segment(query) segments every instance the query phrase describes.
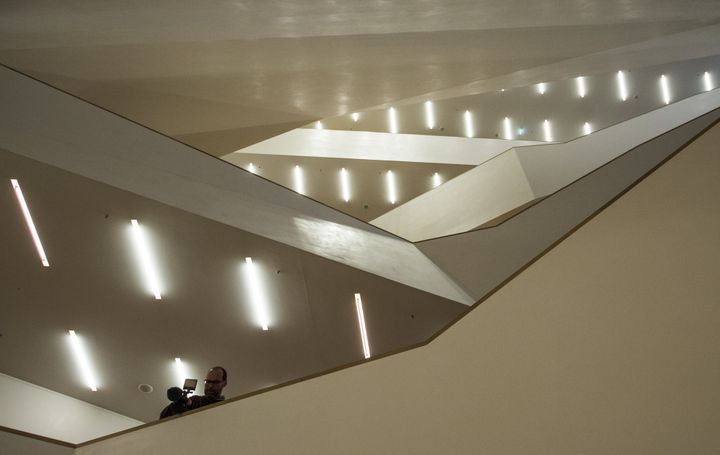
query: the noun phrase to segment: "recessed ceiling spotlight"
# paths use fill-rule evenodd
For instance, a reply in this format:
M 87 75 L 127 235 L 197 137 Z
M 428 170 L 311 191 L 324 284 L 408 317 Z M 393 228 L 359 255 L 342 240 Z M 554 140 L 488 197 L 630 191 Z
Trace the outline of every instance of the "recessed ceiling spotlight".
M 577 91 L 578 95 L 580 98 L 584 98 L 586 95 L 586 93 L 585 78 L 581 76 L 576 78 Z
M 425 109 L 425 113 L 426 125 L 428 129 L 433 129 L 435 125 L 434 108 L 433 103 L 430 101 L 426 101 L 424 104 Z
M 584 135 L 588 135 L 592 132 L 591 127 L 591 125 L 587 122 L 586 121 L 583 125 L 583 133 Z
M 397 116 L 396 111 L 394 107 L 390 107 L 388 111 L 389 130 L 393 134 L 399 133 L 398 132 L 398 127 Z
M 668 78 L 663 74 L 660 78 L 660 83 L 663 101 L 666 105 L 670 103 L 671 99 Z
M 351 119 L 352 117 L 353 122 L 357 122 L 359 119 L 359 113 L 355 112 L 351 114 Z
M 617 79 L 619 96 L 622 101 L 626 101 L 628 96 L 627 91 L 627 86 L 624 72 L 622 71 L 618 71 L 617 75 Z
M 705 72 L 703 75 L 703 81 L 704 89 L 705 91 L 709 91 L 713 89 L 713 83 L 711 74 L 709 72 Z
M 154 389 L 150 384 L 146 384 L 142 383 L 144 384 L 139 384 L 137 388 L 140 392 L 145 393 L 152 393 Z
M 362 346 L 363 348 L 364 358 L 367 359 L 371 357 L 370 351 L 365 321 L 363 309 L 361 296 L 359 293 L 355 293 L 355 303 L 361 337 Z
M 503 121 L 504 133 L 504 138 L 508 140 L 512 140 L 513 138 L 512 125 L 511 120 L 507 117 L 505 117 Z
M 547 142 L 551 142 L 553 141 L 553 137 L 550 123 L 546 118 L 543 122 L 544 140 Z
M 263 331 L 267 331 L 269 326 L 268 304 L 265 290 L 261 282 L 257 267 L 253 262 L 252 258 L 246 256 L 245 261 L 245 271 L 247 286 L 251 304 L 254 310 L 256 321 Z
M 468 110 L 467 109 L 464 113 L 464 119 L 465 133 L 466 137 L 470 138 L 474 137 L 474 132 L 472 115 L 470 111 Z
M 157 301 L 161 299 L 160 282 L 155 264 L 151 256 L 150 249 L 144 232 L 136 219 L 131 219 L 131 229 L 135 247 L 136 253 L 142 272 L 145 277 L 149 289 Z
M 387 170 L 386 177 L 387 189 L 388 199 L 391 204 L 395 204 L 397 202 L 396 187 L 394 174 L 391 170 Z
M 536 85 L 536 89 L 538 94 L 543 95 L 546 93 L 546 83 L 542 82 L 544 83 L 539 83 Z
M 45 267 L 49 267 L 49 262 L 44 251 L 43 247 L 35 226 L 30 212 L 24 197 L 20 186 L 18 180 L 14 179 L 10 179 L 13 188 L 25 219 L 28 229 L 29 230 L 42 264 Z
M 297 193 L 305 195 L 305 192 L 303 174 L 302 170 L 299 165 L 295 165 L 293 169 L 293 175 L 295 190 Z
M 250 172 L 254 174 L 256 173 L 256 169 L 253 163 L 249 163 L 248 170 Z
M 343 167 L 340 172 L 341 186 L 342 197 L 345 202 L 349 202 L 350 198 L 349 176 L 347 170 Z
M 72 350 L 78 367 L 85 383 L 92 391 L 98 391 L 98 383 L 85 348 L 82 342 L 79 338 L 74 330 L 69 330 L 68 333 Z
M 436 172 L 435 172 L 432 177 L 433 184 L 433 188 L 435 188 L 441 185 L 442 182 L 441 179 L 440 175 Z
M 321 130 L 323 129 L 323 125 L 321 121 L 317 121 L 315 125 L 315 129 Z

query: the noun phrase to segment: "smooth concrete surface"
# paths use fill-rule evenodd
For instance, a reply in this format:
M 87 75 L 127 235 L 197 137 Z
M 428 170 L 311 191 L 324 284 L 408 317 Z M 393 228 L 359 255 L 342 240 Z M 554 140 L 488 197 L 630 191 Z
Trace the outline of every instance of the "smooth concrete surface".
M 94 454 L 257 453 L 357 454 L 380 453 L 606 454 L 610 453 L 715 454 L 720 446 L 720 394 L 716 393 L 720 377 L 720 344 L 717 273 L 720 254 L 720 204 L 717 195 L 720 191 L 720 127 L 715 127 L 559 244 L 427 346 L 201 412 L 76 449 L 76 454 Z
M 0 400 L 3 404 L 3 411 L 0 415 L 0 425 L 46 437 L 73 443 L 83 442 L 100 436 L 138 426 L 145 423 L 91 404 L 4 374 L 0 373 Z M 0 450 L 0 453 L 13 453 Z M 17 397 L 24 397 L 20 401 Z

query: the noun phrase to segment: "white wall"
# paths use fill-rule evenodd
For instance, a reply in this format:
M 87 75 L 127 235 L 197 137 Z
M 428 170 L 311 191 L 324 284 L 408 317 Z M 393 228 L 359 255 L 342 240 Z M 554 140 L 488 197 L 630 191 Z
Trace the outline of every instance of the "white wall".
M 4 374 L 0 373 L 0 401 L 2 408 L 0 415 L 0 425 L 30 433 L 72 443 L 83 442 L 104 435 L 141 425 L 143 422 L 124 416 L 76 399 Z M 0 453 L 5 453 L 0 448 Z
M 720 152 L 720 127 L 716 126 L 533 264 L 427 346 L 203 411 L 76 449 L 78 455 L 142 453 L 292 454 L 465 454 L 716 454 L 720 443 L 720 396 L 717 392 L 720 381 L 720 289 L 717 278 L 720 267 Z

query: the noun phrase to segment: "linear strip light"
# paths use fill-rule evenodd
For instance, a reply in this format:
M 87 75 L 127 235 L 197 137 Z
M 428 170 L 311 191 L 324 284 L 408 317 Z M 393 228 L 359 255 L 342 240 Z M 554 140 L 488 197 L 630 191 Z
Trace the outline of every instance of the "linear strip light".
M 81 341 L 74 330 L 69 330 L 68 332 L 73 353 L 78 367 L 86 385 L 93 391 L 97 391 L 98 387 L 96 377 L 91 366 L 87 353 Z
M 348 173 L 346 169 L 342 168 L 340 172 L 341 184 L 342 197 L 345 202 L 349 202 L 350 198 L 350 194 L 349 179 Z
M 426 125 L 428 129 L 433 129 L 435 125 L 435 120 L 433 103 L 431 101 L 427 101 L 424 103 L 425 111 Z
M 580 98 L 584 98 L 586 95 L 586 93 L 585 78 L 581 76 L 576 78 L 576 80 L 578 95 Z
M 713 83 L 711 74 L 709 72 L 705 72 L 703 75 L 703 79 L 704 89 L 705 91 L 709 91 L 713 89 Z
M 592 132 L 591 127 L 591 125 L 587 122 L 586 121 L 583 125 L 583 131 L 584 135 L 588 135 Z
M 293 170 L 293 177 L 294 181 L 295 191 L 300 194 L 305 194 L 305 192 L 302 169 L 296 164 Z
M 16 179 L 9 179 L 14 190 L 25 219 L 27 225 L 39 256 L 44 267 L 49 267 L 49 262 L 44 251 L 43 247 L 35 226 L 30 212 L 22 192 L 20 185 Z
M 552 142 L 553 140 L 551 127 L 550 123 L 546 118 L 543 122 L 543 128 L 545 140 L 547 142 Z
M 504 129 L 504 135 L 505 139 L 510 140 L 514 139 L 513 138 L 512 125 L 511 120 L 507 117 L 505 117 L 503 121 Z
M 398 129 L 397 116 L 396 111 L 394 107 L 390 107 L 388 111 L 389 130 L 393 134 L 394 134 L 398 133 Z
M 187 369 L 185 365 L 179 357 L 175 357 L 175 370 L 178 383 L 181 388 L 184 383 L 185 379 L 187 379 L 189 375 L 187 373 Z
M 472 114 L 468 109 L 464 113 L 464 119 L 465 133 L 466 137 L 470 138 L 474 137 L 474 132 Z
M 139 262 L 149 288 L 156 300 L 161 300 L 160 282 L 155 264 L 151 257 L 150 250 L 143 231 L 136 219 L 132 219 L 131 224 L 133 237 Z
M 627 91 L 627 86 L 625 76 L 623 71 L 618 71 L 617 76 L 617 77 L 619 96 L 622 101 L 626 101 L 628 96 Z
M 546 93 L 546 83 L 538 83 L 536 86 L 536 87 L 538 94 L 543 95 Z
M 365 359 L 370 358 L 370 351 L 367 334 L 364 316 L 361 297 L 359 293 L 354 293 L 356 308 L 361 336 L 364 355 Z
M 387 187 L 388 199 L 391 204 L 395 204 L 397 201 L 396 187 L 394 173 L 389 169 L 386 174 Z
M 663 100 L 663 101 L 666 105 L 670 103 L 671 100 L 669 86 L 667 78 L 665 75 L 661 75 L 660 82 Z
M 433 188 L 435 188 L 441 185 L 442 181 L 440 176 L 436 171 L 433 175 L 432 179 L 433 181 Z
M 250 257 L 246 257 L 245 260 L 246 264 L 245 268 L 250 294 L 251 304 L 254 309 L 256 319 L 263 331 L 268 331 L 269 319 L 267 309 L 267 302 L 265 294 L 261 286 L 256 266 Z

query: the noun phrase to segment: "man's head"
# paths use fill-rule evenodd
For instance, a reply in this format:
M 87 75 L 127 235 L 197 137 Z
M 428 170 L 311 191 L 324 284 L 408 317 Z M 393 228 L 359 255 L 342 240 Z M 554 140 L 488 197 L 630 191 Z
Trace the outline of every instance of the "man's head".
M 223 367 L 217 366 L 210 369 L 207 374 L 205 379 L 204 392 L 205 396 L 218 397 L 222 395 L 222 391 L 227 382 L 227 372 Z

